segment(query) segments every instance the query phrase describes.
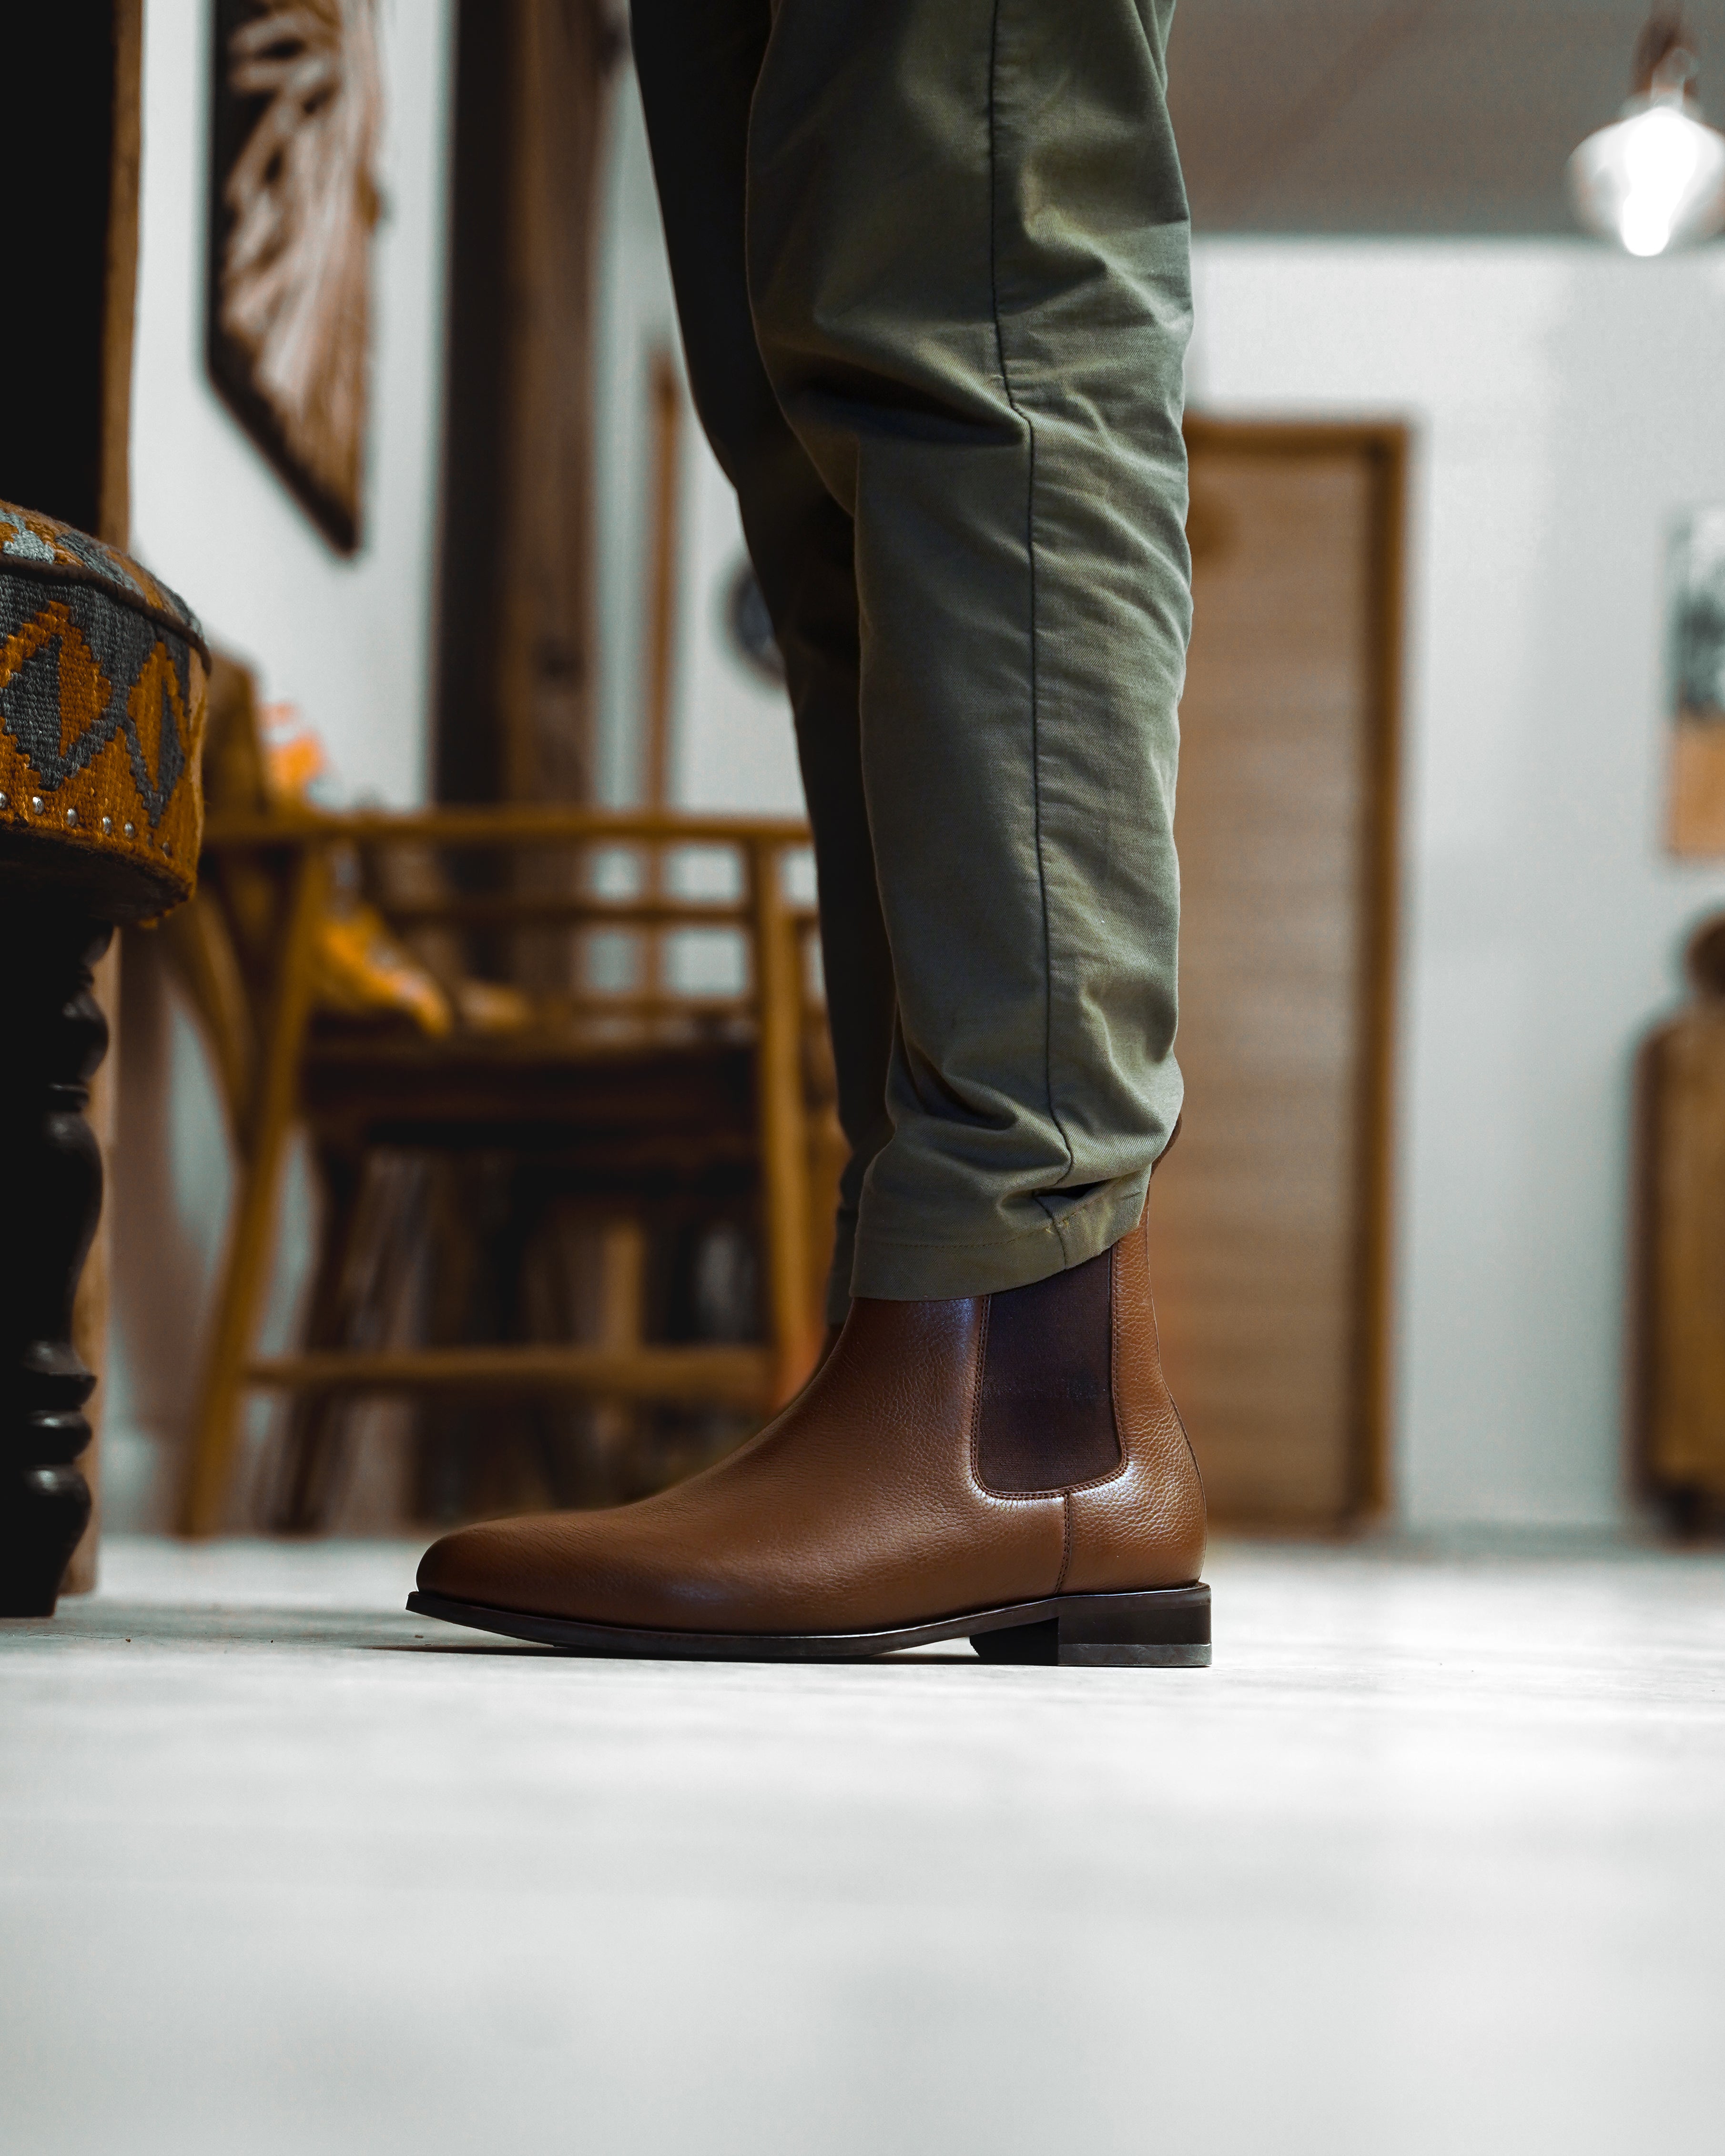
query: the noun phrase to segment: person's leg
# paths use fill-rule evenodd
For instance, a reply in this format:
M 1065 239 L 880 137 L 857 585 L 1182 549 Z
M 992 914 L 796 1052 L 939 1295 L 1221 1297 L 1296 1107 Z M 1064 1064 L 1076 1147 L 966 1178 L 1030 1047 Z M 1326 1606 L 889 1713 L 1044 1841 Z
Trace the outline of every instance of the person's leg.
M 1188 1664 L 1209 1659 L 1203 1490 L 1158 1357 L 1142 1206 L 1149 1171 L 1173 1123 L 1173 729 L 1188 610 L 1178 382 L 1186 324 L 1184 206 L 1161 100 L 1164 0 L 776 0 L 750 114 L 752 311 L 773 387 L 827 492 L 808 490 L 756 382 L 720 411 L 741 342 L 734 280 L 709 294 L 683 240 L 680 152 L 660 167 L 696 343 L 716 307 L 734 309 L 720 363 L 691 360 L 745 502 L 760 473 L 789 470 L 750 527 L 788 637 L 809 636 L 799 714 L 828 713 L 836 771 L 835 797 L 878 870 L 898 995 L 886 1140 L 867 1169 L 848 1319 L 828 1361 L 773 1423 L 713 1468 L 637 1505 L 465 1528 L 427 1552 L 413 1609 L 585 1652 L 835 1658 L 968 1634 L 988 1659 Z M 718 0 L 638 0 L 638 17 L 688 28 L 674 60 L 643 52 L 650 104 L 662 64 L 685 70 L 683 105 L 732 93 L 727 144 L 752 67 L 719 68 Z
M 891 1135 L 867 1168 L 853 1292 L 913 1299 L 1009 1289 L 1090 1260 L 1132 1228 L 1181 1104 L 1173 1045 L 1178 886 L 1173 836 L 1178 699 L 1190 614 L 1181 377 L 1189 321 L 1189 217 L 1163 94 L 1167 0 L 778 0 L 751 115 L 747 248 L 755 326 L 778 401 L 856 534 L 863 785 L 896 980 L 898 1024 L 887 1090 Z
M 772 23 L 768 0 L 633 0 L 634 43 L 692 391 L 701 424 L 737 494 L 747 542 L 784 658 L 818 865 L 823 953 L 842 1125 L 852 1153 L 842 1180 L 827 1316 L 841 1322 L 848 1309 L 860 1194 L 867 1165 L 888 1137 L 885 1092 L 895 1010 L 891 966 L 879 902 L 862 783 L 858 698 L 859 631 L 850 517 L 830 494 L 787 424 L 761 363 L 746 285 L 744 202 L 748 115 Z

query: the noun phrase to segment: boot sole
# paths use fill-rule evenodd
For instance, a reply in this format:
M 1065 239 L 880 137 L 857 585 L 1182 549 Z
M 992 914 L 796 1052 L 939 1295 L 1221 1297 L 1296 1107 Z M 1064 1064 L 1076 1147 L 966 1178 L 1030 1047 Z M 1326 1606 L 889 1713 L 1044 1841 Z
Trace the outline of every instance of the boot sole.
M 1059 1596 L 875 1632 L 740 1635 L 637 1629 L 495 1609 L 418 1589 L 408 1596 L 406 1607 L 415 1614 L 587 1656 L 679 1660 L 788 1661 L 859 1660 L 954 1639 L 968 1638 L 984 1662 L 1114 1667 L 1207 1667 L 1212 1662 L 1210 1588 L 1203 1583 L 1183 1587 L 1132 1592 Z

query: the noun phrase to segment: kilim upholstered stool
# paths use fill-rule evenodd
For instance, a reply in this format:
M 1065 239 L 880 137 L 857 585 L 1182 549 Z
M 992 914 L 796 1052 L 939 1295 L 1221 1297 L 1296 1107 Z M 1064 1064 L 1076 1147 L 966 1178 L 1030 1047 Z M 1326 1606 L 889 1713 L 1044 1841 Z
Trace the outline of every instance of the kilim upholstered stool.
M 208 655 L 197 622 L 182 601 L 138 565 L 90 536 L 38 514 L 0 504 L 0 1616 L 51 1614 L 66 1563 L 88 1519 L 90 1496 L 76 1462 L 90 1435 L 83 1409 L 95 1382 L 71 1344 L 73 1299 L 101 1204 L 100 1153 L 81 1111 L 107 1044 L 106 1022 L 90 994 L 91 971 L 120 921 L 159 916 L 191 892 L 203 823 L 198 772 Z

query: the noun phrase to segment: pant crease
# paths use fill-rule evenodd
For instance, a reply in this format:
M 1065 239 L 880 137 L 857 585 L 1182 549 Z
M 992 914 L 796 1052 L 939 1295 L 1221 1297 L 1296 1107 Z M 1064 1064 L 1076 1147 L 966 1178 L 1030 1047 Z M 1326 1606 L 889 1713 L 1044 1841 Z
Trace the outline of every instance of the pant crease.
M 1025 536 L 1029 588 L 1028 641 L 1033 830 L 1044 940 L 1045 1091 L 1049 1119 L 1066 1154 L 1066 1176 L 1076 1168 L 1076 1154 L 1055 1106 L 1052 1079 L 1052 963 L 1050 913 L 1043 841 L 1040 748 L 1040 732 L 1037 562 L 1035 540 L 1036 429 L 1028 411 L 1021 408 L 1013 388 L 1006 351 L 999 295 L 999 153 L 996 103 L 1002 0 L 994 0 L 991 23 L 988 105 L 989 188 L 989 289 L 1002 388 L 1010 409 L 1024 429 L 1027 446 Z M 1056 1217 L 1043 1193 L 1035 1197 L 1059 1234 Z

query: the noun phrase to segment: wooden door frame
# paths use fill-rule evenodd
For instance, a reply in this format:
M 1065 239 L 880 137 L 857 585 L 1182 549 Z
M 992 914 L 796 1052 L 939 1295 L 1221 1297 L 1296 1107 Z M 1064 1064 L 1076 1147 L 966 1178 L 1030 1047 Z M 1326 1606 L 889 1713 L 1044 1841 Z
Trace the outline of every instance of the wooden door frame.
M 1367 626 L 1368 832 L 1362 865 L 1359 965 L 1363 1041 L 1357 1109 L 1361 1147 L 1354 1271 L 1358 1290 L 1350 1359 L 1349 1517 L 1360 1523 L 1382 1514 L 1389 1502 L 1394 1373 L 1395 1078 L 1399 1006 L 1397 978 L 1400 952 L 1402 737 L 1404 687 L 1409 427 L 1389 419 L 1348 422 L 1236 418 L 1189 413 L 1183 427 L 1189 452 L 1291 459 L 1358 457 L 1371 475 L 1371 538 Z

